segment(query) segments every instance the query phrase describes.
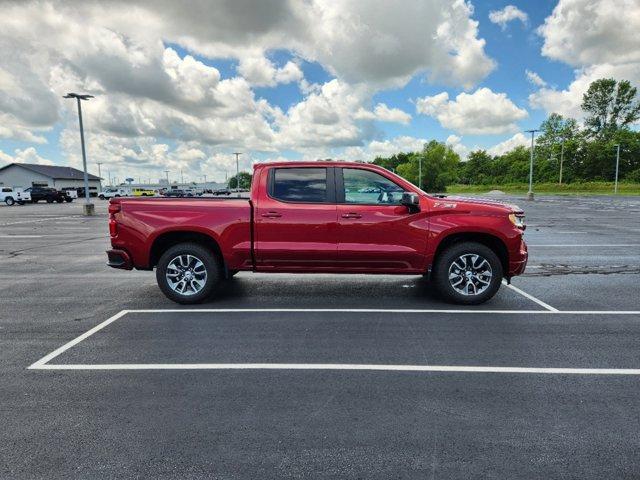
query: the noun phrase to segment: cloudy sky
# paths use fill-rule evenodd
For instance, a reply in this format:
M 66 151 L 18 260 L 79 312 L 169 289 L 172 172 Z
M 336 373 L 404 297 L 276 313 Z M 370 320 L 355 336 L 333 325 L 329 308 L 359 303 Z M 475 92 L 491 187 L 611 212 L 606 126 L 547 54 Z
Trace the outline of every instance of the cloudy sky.
M 339 158 L 371 160 L 377 155 L 419 149 L 426 138 L 445 141 L 462 154 L 479 147 L 498 153 L 526 141 L 521 130 L 538 126 L 550 111 L 579 117 L 581 96 L 592 79 L 611 76 L 640 82 L 640 0 L 481 1 L 445 0 L 261 0 L 191 1 L 186 6 L 170 0 L 0 2 L 0 166 L 11 161 L 81 166 L 76 104 L 61 97 L 69 91 L 91 93 L 97 98 L 83 104 L 90 170 L 96 172 L 96 161 L 113 176 L 158 180 L 168 168 L 175 179 L 181 169 L 188 180 L 222 180 L 236 169 L 230 152 L 241 151 L 243 169 L 256 162 L 277 159 Z

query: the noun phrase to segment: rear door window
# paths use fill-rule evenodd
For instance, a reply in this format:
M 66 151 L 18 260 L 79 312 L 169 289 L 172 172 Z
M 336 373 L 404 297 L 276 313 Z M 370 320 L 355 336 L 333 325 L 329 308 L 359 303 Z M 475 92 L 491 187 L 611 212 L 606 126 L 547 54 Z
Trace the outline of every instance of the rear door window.
M 327 186 L 327 168 L 319 168 L 309 167 L 307 168 L 277 168 L 273 170 L 270 194 L 275 199 L 286 202 L 309 203 L 327 203 L 329 200 L 329 192 Z

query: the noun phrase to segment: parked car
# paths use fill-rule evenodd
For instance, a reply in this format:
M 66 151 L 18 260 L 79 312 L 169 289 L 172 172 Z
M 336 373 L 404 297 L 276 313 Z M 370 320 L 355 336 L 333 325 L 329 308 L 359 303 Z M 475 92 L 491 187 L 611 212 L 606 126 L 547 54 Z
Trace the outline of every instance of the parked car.
M 98 196 L 101 200 L 119 197 L 128 196 L 129 195 L 127 190 L 123 188 L 118 188 L 111 187 L 103 189 L 103 191 L 99 192 Z
M 27 202 L 31 200 L 30 194 L 18 188 L 6 187 L 2 187 L 0 190 L 0 202 L 4 202 L 6 205 L 11 206 L 15 204 L 23 205 Z
M 227 188 L 221 188 L 223 189 L 218 189 L 214 191 L 213 190 L 213 195 L 217 196 L 226 195 L 224 196 L 229 196 L 231 193 L 231 191 Z
M 165 295 L 175 302 L 188 304 L 202 301 L 215 291 L 221 281 L 242 270 L 258 272 L 410 274 L 427 276 L 445 299 L 462 304 L 479 304 L 493 297 L 500 287 L 501 281 L 523 273 L 528 259 L 527 247 L 523 237 L 525 228 L 523 211 L 515 206 L 489 201 L 429 195 L 400 177 L 379 166 L 359 163 L 325 161 L 268 163 L 255 165 L 250 199 L 232 197 L 192 199 L 169 198 L 156 201 L 126 198 L 112 198 L 109 207 L 109 226 L 112 249 L 108 251 L 108 265 L 115 268 L 149 270 L 155 268 L 158 285 Z M 345 191 L 364 184 L 375 191 L 350 199 Z
M 55 202 L 62 203 L 67 199 L 66 195 L 62 192 L 50 187 L 34 187 L 36 186 L 25 189 L 25 192 L 29 192 L 31 199 L 31 203 L 37 203 L 41 200 L 45 200 L 47 203 L 51 203 Z
M 187 196 L 184 190 L 180 189 L 173 189 L 169 190 L 166 190 L 163 195 L 163 196 L 168 197 L 175 197 L 179 198 Z

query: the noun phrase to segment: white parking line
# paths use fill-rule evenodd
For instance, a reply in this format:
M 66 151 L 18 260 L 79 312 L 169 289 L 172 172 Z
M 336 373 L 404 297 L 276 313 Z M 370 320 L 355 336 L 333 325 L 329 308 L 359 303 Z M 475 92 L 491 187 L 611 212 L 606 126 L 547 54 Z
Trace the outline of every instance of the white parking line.
M 527 293 L 511 284 L 507 284 L 504 280 L 503 283 L 508 288 L 516 292 L 546 309 L 552 312 L 558 312 L 558 310 L 532 295 Z
M 43 236 L 41 235 L 0 235 L 0 238 L 21 239 L 19 238 L 40 238 Z
M 35 369 L 41 367 L 49 361 L 58 356 L 70 348 L 79 343 L 118 319 L 129 313 L 127 310 L 123 310 L 116 314 L 84 333 L 45 356 L 30 366 L 29 369 Z
M 455 314 L 537 314 L 556 315 L 560 314 L 569 315 L 640 315 L 640 311 L 576 311 L 536 310 L 525 311 L 515 310 L 454 310 L 418 309 L 305 309 L 261 308 L 263 309 L 191 309 L 123 310 L 43 357 L 28 367 L 28 369 L 43 370 L 55 370 L 128 369 L 148 369 L 159 365 L 167 369 L 176 369 L 172 364 L 124 364 L 102 365 L 52 365 L 47 363 L 66 351 L 125 315 L 132 313 L 248 313 L 271 312 L 296 312 L 307 313 L 311 312 L 330 313 L 432 313 Z M 559 373 L 573 371 L 613 371 L 609 369 L 552 369 L 546 368 L 536 369 L 517 367 L 469 367 L 427 366 L 388 366 L 400 370 L 404 368 L 421 368 L 425 371 L 466 371 L 464 370 L 443 370 L 448 368 L 465 369 L 489 369 L 496 372 L 512 368 L 522 372 L 538 370 L 542 373 Z M 227 365 L 223 368 L 241 368 L 239 367 L 228 367 L 228 365 L 257 365 L 255 364 L 182 364 L 194 369 L 203 368 L 213 369 L 212 365 Z M 371 370 L 380 369 L 380 365 L 375 366 Z M 623 369 L 619 371 L 632 371 Z
M 203 363 L 199 364 L 68 364 L 31 366 L 30 369 L 49 370 L 321 370 L 376 371 L 411 372 L 445 372 L 478 373 L 561 374 L 576 375 L 640 375 L 640 369 L 560 368 L 480 366 L 415 365 L 353 364 L 290 364 L 268 363 Z
M 640 244 L 528 244 L 529 247 L 538 248 L 546 247 L 563 248 L 572 248 L 579 247 L 583 248 L 590 247 L 640 247 Z

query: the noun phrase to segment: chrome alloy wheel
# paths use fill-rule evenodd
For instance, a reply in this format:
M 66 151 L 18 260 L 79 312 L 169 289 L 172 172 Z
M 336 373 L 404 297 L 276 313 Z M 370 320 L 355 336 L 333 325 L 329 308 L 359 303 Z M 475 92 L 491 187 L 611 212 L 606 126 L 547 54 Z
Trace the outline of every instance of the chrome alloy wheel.
M 189 296 L 197 294 L 204 288 L 207 278 L 207 272 L 204 263 L 198 258 L 192 255 L 185 254 L 181 254 L 172 259 L 168 264 L 166 270 L 166 277 L 167 283 L 172 290 L 181 295 Z
M 483 257 L 477 254 L 463 254 L 456 259 L 449 267 L 449 280 L 451 287 L 459 293 L 468 296 L 478 295 L 484 292 L 490 285 L 492 278 L 492 270 L 489 262 Z

